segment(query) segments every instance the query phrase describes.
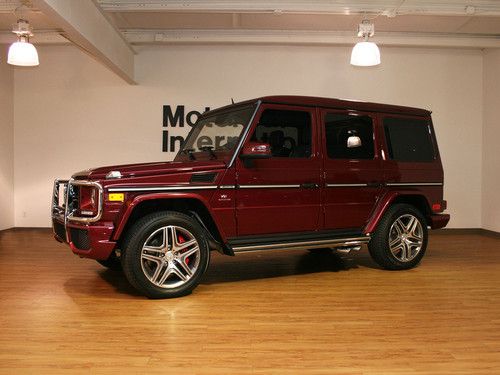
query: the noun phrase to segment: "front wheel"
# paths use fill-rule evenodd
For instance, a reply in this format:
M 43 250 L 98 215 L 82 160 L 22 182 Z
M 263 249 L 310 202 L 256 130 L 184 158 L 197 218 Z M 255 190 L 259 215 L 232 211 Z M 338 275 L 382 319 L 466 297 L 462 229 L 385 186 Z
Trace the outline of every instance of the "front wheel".
M 368 246 L 370 254 L 376 263 L 385 269 L 394 270 L 410 269 L 414 267 L 420 262 L 426 251 L 428 235 L 426 223 L 424 218 L 420 212 L 414 206 L 406 204 L 396 204 L 388 209 L 381 220 L 371 239 Z
M 209 263 L 209 250 L 202 227 L 190 217 L 181 213 L 167 211 L 146 216 L 137 222 L 130 231 L 125 241 L 124 252 L 121 257 L 123 270 L 130 283 L 143 294 L 151 298 L 169 298 L 182 296 L 190 293 L 198 284 Z

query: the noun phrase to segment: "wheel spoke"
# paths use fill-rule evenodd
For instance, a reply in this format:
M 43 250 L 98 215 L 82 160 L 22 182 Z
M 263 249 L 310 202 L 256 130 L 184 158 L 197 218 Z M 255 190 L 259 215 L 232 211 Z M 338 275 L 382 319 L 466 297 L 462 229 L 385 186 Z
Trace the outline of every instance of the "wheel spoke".
M 174 249 L 176 245 L 177 241 L 177 234 L 176 230 L 174 226 L 170 226 L 165 229 L 166 230 L 168 230 L 168 235 L 169 233 L 167 244 L 167 248 L 170 250 Z
M 399 246 L 401 242 L 401 238 L 398 236 L 389 242 L 389 246 L 391 249 L 395 247 L 395 246 L 397 247 Z
M 176 244 L 174 251 L 180 251 L 190 247 L 191 246 L 198 243 L 197 242 L 196 239 L 193 239 L 186 242 L 180 244 Z
M 404 246 L 403 242 L 400 242 L 396 247 L 392 248 L 391 247 L 391 251 L 395 257 L 398 257 L 398 253 L 400 257 L 401 255 L 404 250 Z
M 400 217 L 394 224 L 394 228 L 395 228 L 399 236 L 405 232 L 405 226 Z
M 142 259 L 152 261 L 158 263 L 156 264 L 160 264 L 162 262 L 162 258 L 160 256 L 147 253 L 143 252 L 143 253 L 141 256 Z
M 403 261 L 407 261 L 408 259 L 409 252 L 409 248 L 407 244 L 403 241 L 402 243 L 401 250 L 401 260 Z
M 408 236 L 407 239 L 410 242 L 415 245 L 421 245 L 423 241 L 423 238 L 419 236 L 415 236 L 411 235 L 413 236 Z
M 191 269 L 189 275 L 185 275 L 181 270 L 180 271 L 176 264 L 173 263 L 171 268 L 172 272 L 173 273 L 178 276 L 181 280 L 185 282 L 185 281 L 189 280 L 189 279 L 192 274 Z
M 164 262 L 158 264 L 155 270 L 153 275 L 151 277 L 151 281 L 156 284 L 161 286 L 165 280 L 166 278 L 165 276 L 168 272 L 168 266 L 166 267 L 166 263 L 162 263 Z M 167 268 L 163 274 L 162 271 L 166 268 Z

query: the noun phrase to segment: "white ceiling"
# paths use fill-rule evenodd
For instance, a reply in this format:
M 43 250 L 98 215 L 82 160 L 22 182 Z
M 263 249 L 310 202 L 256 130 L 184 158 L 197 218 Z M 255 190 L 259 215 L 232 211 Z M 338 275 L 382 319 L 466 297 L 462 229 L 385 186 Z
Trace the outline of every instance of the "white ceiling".
M 383 46 L 482 48 L 500 48 L 500 0 L 264 0 L 41 0 L 0 0 L 0 43 L 10 43 L 16 40 L 10 28 L 20 16 L 29 20 L 36 34 L 31 40 L 34 44 L 55 43 L 73 43 L 93 56 L 130 83 L 134 83 L 134 55 L 138 50 L 134 46 L 144 44 L 208 44 L 212 43 L 227 44 L 352 45 L 359 40 L 356 35 L 357 25 L 364 19 L 372 20 L 375 25 L 374 41 Z
M 191 38 L 198 38 L 198 42 L 215 40 L 224 41 L 223 35 L 231 43 L 248 31 L 247 35 L 258 35 L 262 41 L 276 35 L 293 37 L 307 35 L 313 32 L 324 37 L 332 36 L 332 43 L 339 42 L 335 37 L 354 36 L 358 23 L 364 18 L 373 19 L 377 35 L 403 37 L 427 36 L 446 37 L 483 37 L 491 39 L 500 39 L 500 0 L 494 0 L 417 0 L 360 0 L 356 1 L 332 0 L 272 0 L 262 1 L 220 0 L 216 1 L 196 0 L 83 0 L 96 2 L 110 22 L 119 29 L 131 44 L 177 42 L 187 41 Z M 40 38 L 38 42 L 51 42 L 48 36 L 62 31 L 34 6 L 28 14 L 29 21 Z M 20 0 L 0 0 L 0 34 L 8 35 L 12 25 L 17 20 L 13 10 L 22 4 Z

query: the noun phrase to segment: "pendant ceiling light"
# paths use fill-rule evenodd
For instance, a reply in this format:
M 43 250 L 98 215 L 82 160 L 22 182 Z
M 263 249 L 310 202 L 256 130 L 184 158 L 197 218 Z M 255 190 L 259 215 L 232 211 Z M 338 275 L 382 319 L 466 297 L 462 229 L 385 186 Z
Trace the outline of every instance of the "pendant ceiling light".
M 357 43 L 352 50 L 350 64 L 356 66 L 372 66 L 379 65 L 381 61 L 380 58 L 380 52 L 378 47 L 374 42 L 369 42 L 369 38 L 374 35 L 374 24 L 368 20 L 364 20 L 358 27 L 358 36 L 365 40 Z
M 18 40 L 9 47 L 7 64 L 19 66 L 39 66 L 39 60 L 37 51 L 33 44 L 29 43 L 29 39 L 33 34 L 29 22 L 23 19 L 19 19 L 13 29 L 13 33 L 17 34 Z

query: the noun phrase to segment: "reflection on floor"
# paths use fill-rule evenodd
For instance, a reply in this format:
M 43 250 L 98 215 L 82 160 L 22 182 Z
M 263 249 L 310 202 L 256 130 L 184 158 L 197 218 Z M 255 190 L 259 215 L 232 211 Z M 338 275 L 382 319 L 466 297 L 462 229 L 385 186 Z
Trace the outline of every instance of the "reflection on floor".
M 137 294 L 128 284 L 121 272 L 106 270 L 94 261 L 78 259 L 66 246 L 54 242 L 48 230 L 9 230 L 0 234 L 0 373 L 56 373 L 60 372 L 177 373 L 243 374 L 248 373 L 396 374 L 495 374 L 500 366 L 500 240 L 478 235 L 431 235 L 428 253 L 419 267 L 410 271 L 396 272 L 382 271 L 371 261 L 366 250 L 349 255 L 333 253 L 314 254 L 304 251 L 259 252 L 229 258 L 213 252 L 211 264 L 200 286 L 189 296 L 172 300 L 149 300 Z

